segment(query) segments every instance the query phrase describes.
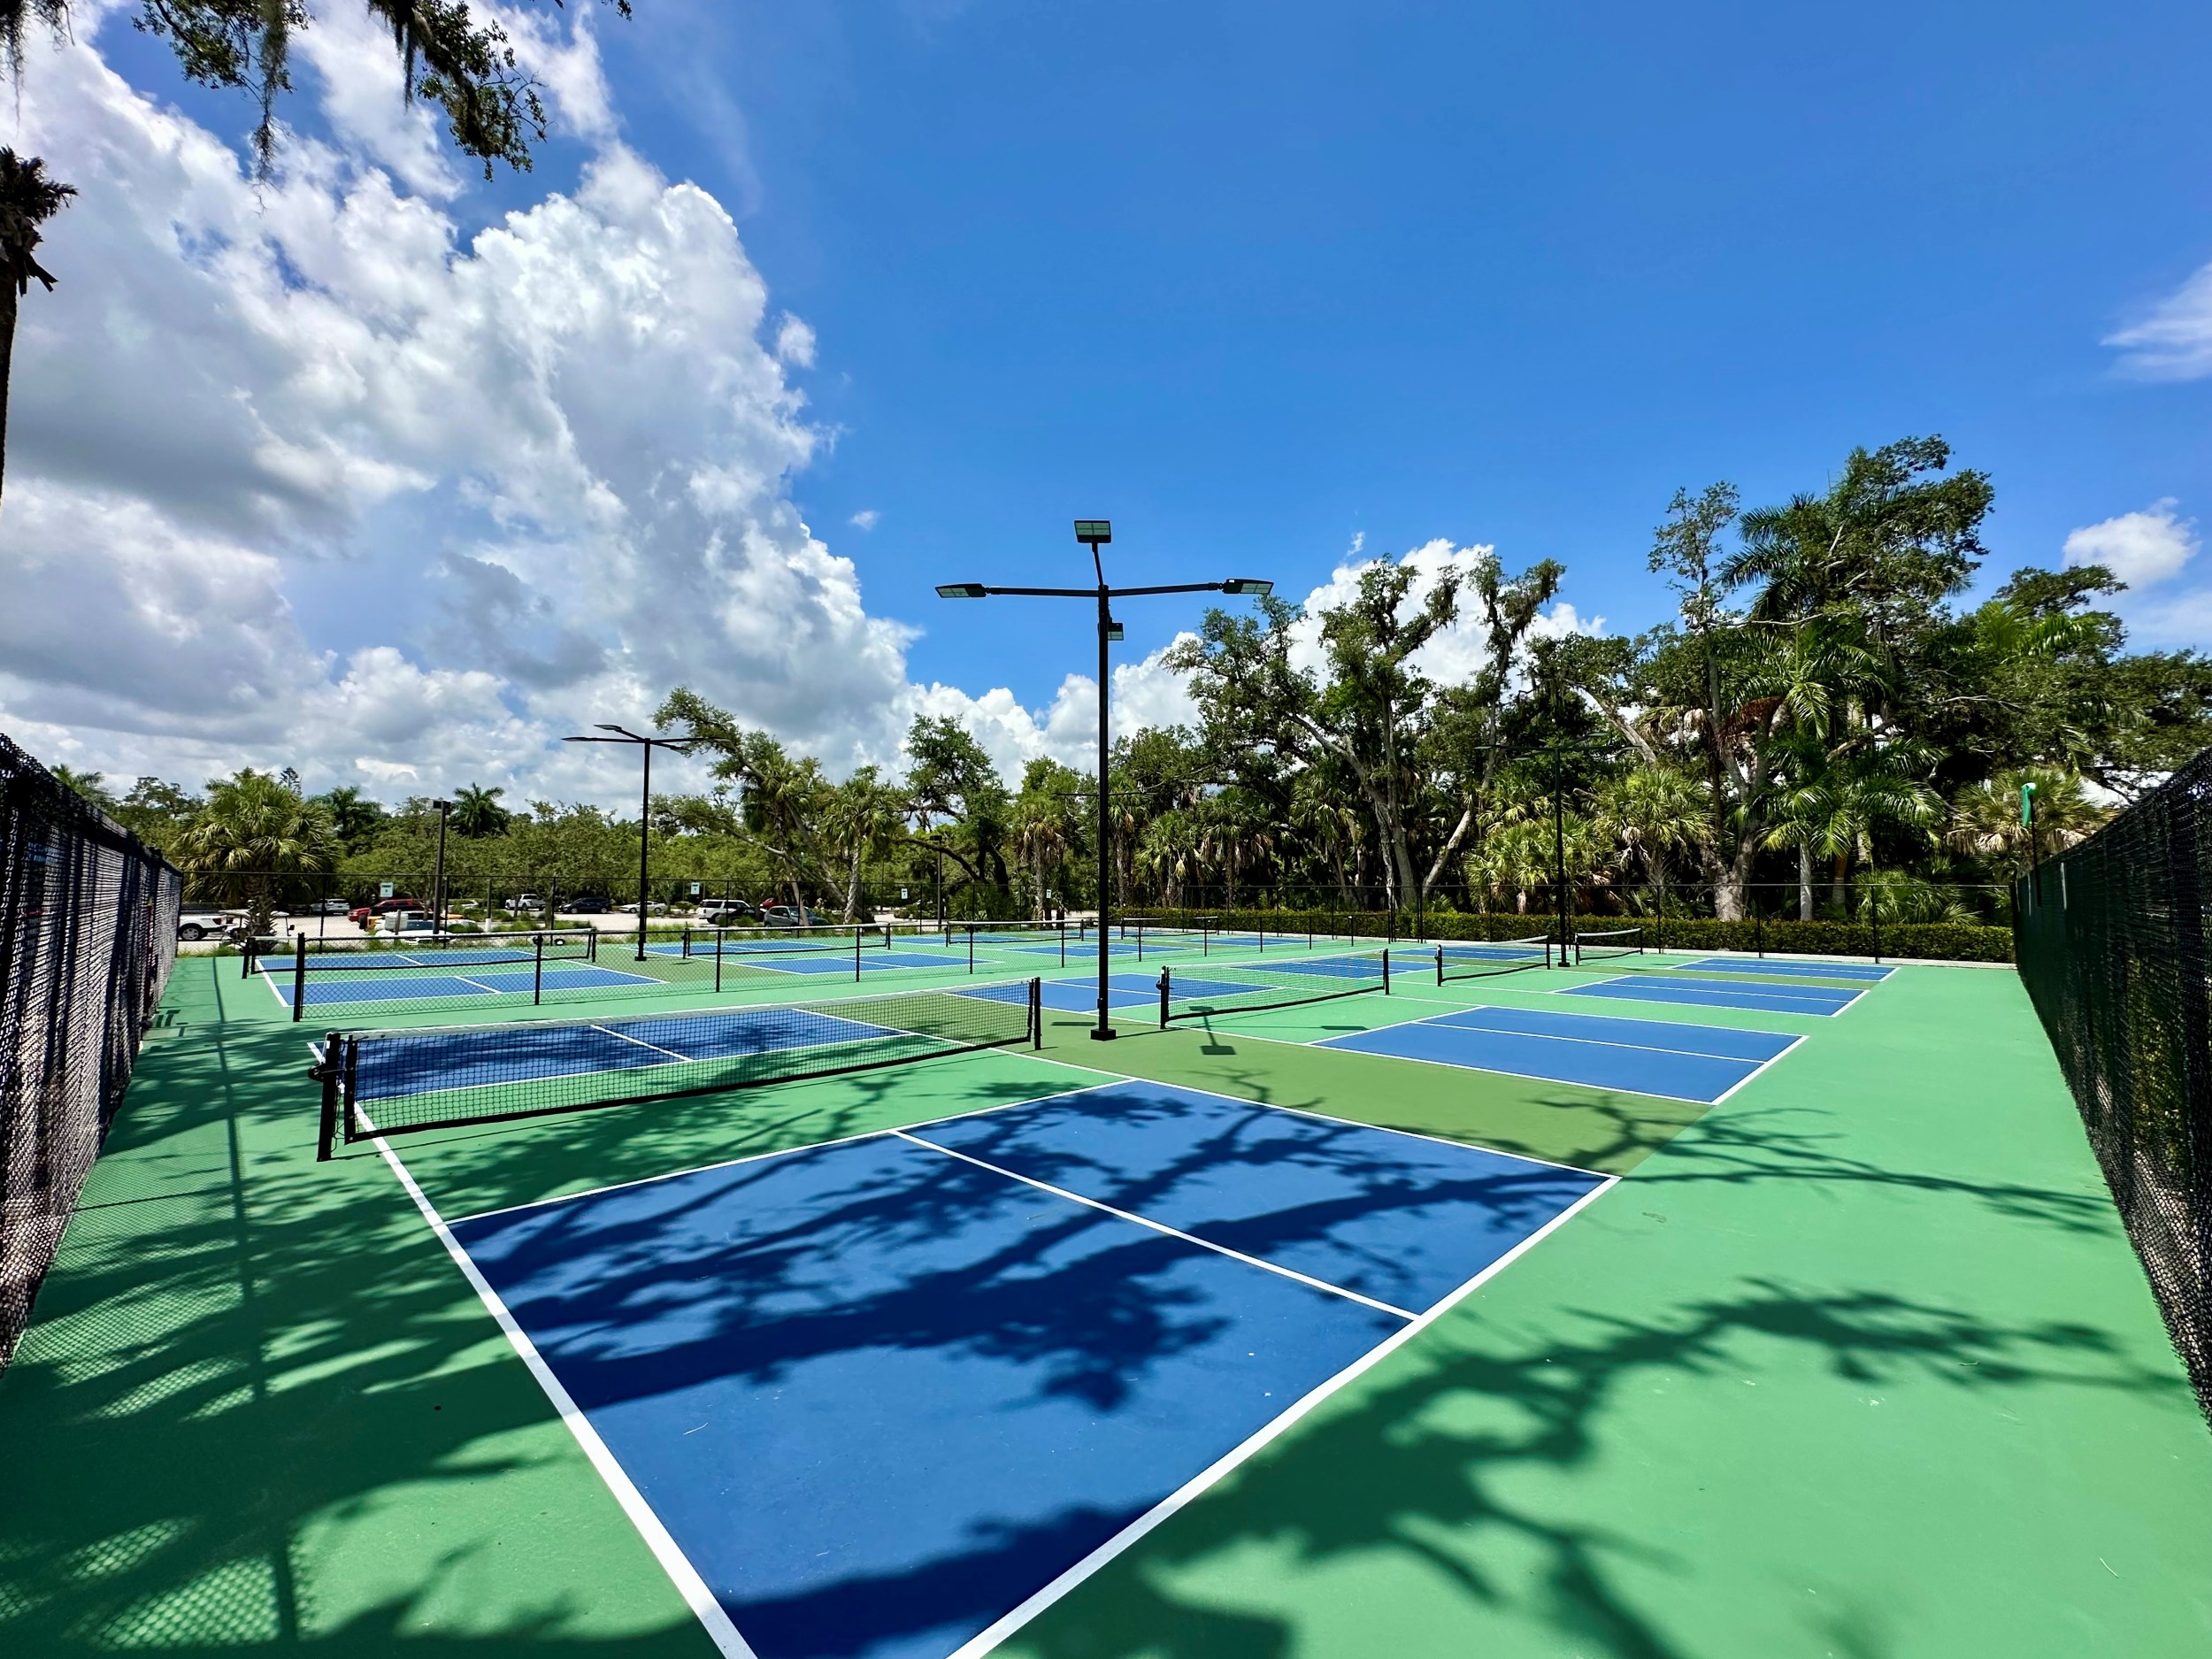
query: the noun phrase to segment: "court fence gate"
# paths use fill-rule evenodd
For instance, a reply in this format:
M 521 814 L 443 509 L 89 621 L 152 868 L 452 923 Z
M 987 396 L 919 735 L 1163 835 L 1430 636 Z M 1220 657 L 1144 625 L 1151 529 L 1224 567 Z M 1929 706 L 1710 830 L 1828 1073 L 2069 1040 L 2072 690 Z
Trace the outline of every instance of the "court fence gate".
M 174 958 L 181 890 L 180 872 L 0 734 L 0 1370 L 11 1360 L 82 1186 L 118 1107 Z
M 2207 750 L 2080 845 L 2035 867 L 2016 885 L 2016 958 L 2024 984 L 2047 1032 L 2121 1216 L 2207 1417 L 2212 1418 L 2212 973 L 2208 973 L 2212 878 L 2212 751 Z

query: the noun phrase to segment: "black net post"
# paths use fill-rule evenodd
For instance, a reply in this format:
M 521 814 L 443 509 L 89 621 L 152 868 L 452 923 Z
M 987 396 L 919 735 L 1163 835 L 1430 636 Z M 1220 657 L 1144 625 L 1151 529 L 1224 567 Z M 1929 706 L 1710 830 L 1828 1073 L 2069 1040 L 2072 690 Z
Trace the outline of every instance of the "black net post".
M 718 995 L 722 988 L 724 949 L 726 934 L 718 933 L 715 938 L 714 965 L 714 990 Z
M 853 950 L 854 977 L 856 983 L 861 980 L 863 971 L 863 947 L 864 927 L 856 924 L 854 933 Z
M 1381 955 L 1381 971 L 1382 988 L 1384 995 L 1389 995 L 1391 991 L 1391 972 L 1390 952 L 1386 947 Z
M 303 1019 L 306 1001 L 307 972 L 307 941 L 303 933 L 296 935 L 292 981 L 292 1018 L 296 1024 Z
M 1163 966 L 1157 983 L 1159 1004 L 1159 1022 L 1162 1029 L 1165 1029 L 1171 1022 L 1170 1008 L 1171 998 L 1171 969 Z
M 312 1073 L 321 1083 L 320 1118 L 317 1156 L 318 1162 L 327 1162 L 334 1156 L 339 1132 L 341 1075 L 343 1044 L 340 1032 L 326 1032 L 320 1061 Z
M 975 971 L 975 942 L 976 930 L 971 926 L 967 931 L 967 971 L 972 976 Z
M 534 1005 L 541 1005 L 542 1001 L 545 936 L 541 932 L 534 935 Z
M 1440 943 L 1435 949 L 1435 964 L 1436 983 L 1440 987 L 1445 982 L 1444 963 L 1445 959 L 1443 948 Z
M 1028 983 L 1028 996 L 1033 1049 L 1041 1050 L 1043 1045 L 1042 1033 L 1041 977 L 1033 977 Z

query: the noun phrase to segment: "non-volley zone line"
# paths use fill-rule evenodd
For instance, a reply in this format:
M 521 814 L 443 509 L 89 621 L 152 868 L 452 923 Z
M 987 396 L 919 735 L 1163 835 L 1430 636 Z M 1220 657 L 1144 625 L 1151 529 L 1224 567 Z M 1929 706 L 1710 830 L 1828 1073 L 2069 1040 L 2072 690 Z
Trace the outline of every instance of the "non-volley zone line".
M 576 1431 L 605 1448 L 614 1481 L 640 1494 L 642 1527 L 671 1540 L 663 1560 L 710 1593 L 711 1614 L 761 1659 L 812 1655 L 946 1655 L 997 1640 L 1592 1201 L 1610 1178 L 1166 1086 L 1120 1081 L 1010 1107 L 442 1225 Z
M 1839 1015 L 1864 995 L 1863 991 L 1832 987 L 1751 981 L 1740 977 L 1701 977 L 1683 972 L 1639 972 L 1559 988 L 1557 995 L 1825 1017 Z
M 1803 1040 L 1797 1035 L 1504 1006 L 1478 1007 L 1321 1040 L 1311 1045 L 1516 1076 L 1711 1104 L 1721 1102 Z

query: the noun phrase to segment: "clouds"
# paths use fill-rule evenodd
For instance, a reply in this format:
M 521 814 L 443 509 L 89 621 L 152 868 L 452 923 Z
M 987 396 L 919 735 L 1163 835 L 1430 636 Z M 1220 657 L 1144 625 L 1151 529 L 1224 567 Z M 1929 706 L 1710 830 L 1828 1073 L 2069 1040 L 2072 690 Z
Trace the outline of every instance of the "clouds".
M 113 73 L 92 30 L 73 42 L 37 43 L 12 139 L 82 191 L 53 227 L 48 250 L 62 287 L 26 303 L 15 357 L 12 469 L 0 529 L 0 723 L 78 764 L 193 780 L 238 764 L 296 765 L 310 783 L 436 788 L 471 780 L 561 798 L 626 799 L 630 775 L 558 740 L 598 720 L 641 721 L 680 683 L 841 770 L 893 760 L 918 713 L 958 718 L 1010 772 L 1041 753 L 1083 766 L 1095 755 L 1095 682 L 1070 674 L 1045 706 L 908 678 L 910 626 L 869 611 L 858 568 L 803 520 L 792 488 L 825 448 L 798 378 L 818 357 L 812 326 L 777 308 L 723 205 L 626 148 L 585 13 L 497 13 L 549 93 L 555 126 L 593 149 L 573 186 L 478 225 L 468 180 L 441 145 L 434 112 L 404 104 L 388 40 L 342 7 L 300 36 L 319 134 L 287 135 L 275 178 L 257 185 L 238 151 Z M 1195 720 L 1187 688 L 1156 654 L 1114 667 L 1115 733 Z M 1464 618 L 1423 654 L 1430 672 L 1454 679 L 1480 657 L 1479 622 Z M 1489 551 L 1435 541 L 1404 556 L 1427 584 Z M 1356 581 L 1357 549 L 1309 602 L 1323 604 Z M 1300 651 L 1318 662 L 1317 624 L 1304 623 Z M 1581 626 L 1563 606 L 1544 626 Z
M 2140 321 L 2107 336 L 2103 342 L 2123 352 L 2116 366 L 2121 373 L 2145 380 L 2193 380 L 2212 375 L 2212 264 L 2200 268 L 2175 292 L 2158 303 Z
M 2063 561 L 2068 567 L 2102 565 L 2131 589 L 2115 602 L 2134 634 L 2147 642 L 2168 644 L 2193 642 L 2212 635 L 2212 591 L 2141 593 L 2146 588 L 2162 588 L 2182 573 L 2200 548 L 2194 520 L 2177 517 L 2177 501 L 2166 497 L 2140 511 L 2126 513 L 2070 531 L 2063 543 Z
M 2142 511 L 2126 513 L 2070 531 L 2063 543 L 2064 564 L 2070 567 L 2101 564 L 2131 588 L 2159 582 L 2179 573 L 2198 548 L 2193 520 L 2183 521 L 2176 517 L 2177 500 L 2169 496 Z
M 588 716 L 640 718 L 680 681 L 841 766 L 893 752 L 902 728 L 909 627 L 866 611 L 856 572 L 802 523 L 788 490 L 820 443 L 787 371 L 812 361 L 813 333 L 796 317 L 769 318 L 767 289 L 720 204 L 608 139 L 576 185 L 469 235 L 455 215 L 456 180 L 400 96 L 388 42 L 356 38 L 342 14 L 307 32 L 315 64 L 378 66 L 325 97 L 329 139 L 288 138 L 278 178 L 257 189 L 236 152 L 125 85 L 84 42 L 40 48 L 16 135 L 83 191 L 50 239 L 63 287 L 26 311 L 16 359 L 15 450 L 0 557 L 10 592 L 0 709 L 12 725 L 100 728 L 83 740 L 118 770 L 288 759 L 315 780 L 450 763 L 496 780 L 583 779 L 551 741 Z M 528 48 L 562 66 L 556 98 L 577 131 L 612 132 L 593 53 L 536 30 Z

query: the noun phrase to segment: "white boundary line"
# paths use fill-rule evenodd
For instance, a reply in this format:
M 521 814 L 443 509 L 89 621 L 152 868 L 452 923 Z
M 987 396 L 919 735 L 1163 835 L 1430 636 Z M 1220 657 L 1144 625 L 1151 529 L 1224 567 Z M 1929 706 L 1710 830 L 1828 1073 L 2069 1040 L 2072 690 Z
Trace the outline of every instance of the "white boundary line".
M 1825 1010 L 1751 1005 L 1721 1002 L 1702 1002 L 1655 996 L 1652 997 L 1609 997 L 1605 1000 L 1647 1001 L 1663 1005 L 1727 1008 L 1740 1011 L 1758 1013 L 1781 1013 L 1795 1017 L 1834 1018 L 1855 1006 L 1857 998 L 1839 1007 Z M 1586 995 L 1604 986 L 1633 986 L 1640 983 L 1665 985 L 1668 980 L 1646 980 L 1616 976 L 1588 982 L 1580 986 L 1557 987 L 1551 995 Z M 1694 995 L 1701 987 L 1685 987 Z M 1720 995 L 1717 989 L 1710 995 Z
M 1440 1068 L 1462 1072 L 1472 1071 L 1584 1088 L 1599 1088 L 1602 1087 L 1573 1079 L 1509 1070 L 1499 1066 L 1474 1064 L 1401 1054 L 1379 1054 L 1349 1048 L 1338 1051 L 1348 1053 L 1369 1053 L 1369 1056 Z M 1623 1088 L 1615 1092 L 1704 1106 L 1715 1104 L 1717 1101 L 1691 1096 L 1681 1096 L 1647 1088 Z M 1310 1048 L 1326 1047 L 1321 1043 L 1294 1045 Z M 1726 1063 L 1724 1056 L 1694 1056 L 1719 1059 Z
M 592 1022 L 589 1028 L 666 1056 L 678 1063 L 693 1064 L 693 1057 L 659 1045 L 649 1042 L 598 1022 Z M 590 1075 L 591 1073 L 572 1073 L 568 1075 Z M 424 1091 L 429 1093 L 443 1093 L 448 1091 Z
M 1397 1135 L 1463 1151 L 1474 1150 L 1609 1181 L 1620 1179 L 1609 1173 L 1474 1141 L 1463 1141 L 1391 1125 L 1357 1120 L 1306 1108 L 1270 1102 L 1260 1102 L 1197 1086 L 1122 1073 L 1110 1075 L 1106 1082 L 1065 1092 L 1074 1094 L 1118 1084 L 1147 1084 L 1225 1101 L 1249 1109 L 1287 1113 L 1342 1126 Z M 1029 1060 L 1096 1075 L 1098 1070 L 1025 1051 Z M 1279 1039 L 1261 1039 L 1282 1046 L 1309 1048 L 1312 1045 Z
M 1780 1000 L 1794 1000 L 1816 1002 L 1831 996 L 1843 999 L 1832 1005 L 1836 1009 L 1848 1006 L 1868 994 L 1863 989 L 1847 989 L 1839 987 L 1801 987 L 1746 985 L 1723 979 L 1701 980 L 1697 975 L 1676 973 L 1647 981 L 1642 975 L 1615 973 L 1593 982 L 1598 984 L 1633 984 L 1643 982 L 1684 987 L 1691 990 L 1770 996 Z
M 1677 1048 L 1658 1043 L 1637 1043 L 1554 1032 L 1519 1032 L 1494 1027 L 1456 1024 L 1449 1015 L 1432 1015 L 1361 1032 L 1311 1040 L 1307 1046 L 1325 1048 L 1379 1031 L 1401 1029 L 1409 1025 L 1437 1025 L 1451 1028 L 1647 1052 L 1763 1064 L 1801 1039 L 1801 1034 L 1759 1032 L 1741 1027 L 1709 1027 L 1690 1022 L 1626 1021 L 1622 1022 L 1653 1025 L 1680 1032 L 1720 1031 L 1786 1039 L 1784 1049 L 1764 1057 L 1716 1054 L 1702 1050 Z M 1479 1004 L 1458 1012 L 1473 1013 L 1487 1010 L 1539 1012 L 1542 1010 L 1517 1010 L 1509 1005 Z M 1570 1014 L 1563 1018 L 1599 1019 L 1606 1016 Z
M 888 1131 L 889 1137 L 909 1142 L 1021 1184 L 1324 1292 L 1336 1295 L 1409 1322 L 1419 1317 L 1410 1311 L 1194 1235 L 1164 1224 L 922 1138 L 904 1129 Z
M 1195 1239 L 1194 1243 L 1404 1318 L 1407 1325 L 1306 1394 L 1212 1464 L 963 1645 L 948 1659 L 976 1659 L 1060 1600 L 1263 1449 L 1334 1394 L 1431 1327 L 1486 1283 L 1620 1182 L 1617 1176 L 1598 1175 L 1596 1186 L 1422 1314 L 1417 1316 Z M 512 1347 L 709 1636 L 726 1659 L 759 1659 L 652 1509 L 385 1139 L 378 1134 L 375 1147 Z M 1069 1194 L 895 1130 L 887 1133 L 1179 1238 L 1175 1230 Z M 1385 1131 L 1464 1148 L 1465 1145 L 1409 1131 Z M 1264 1104 L 1194 1088 L 1248 1107 Z M 1093 1088 L 1147 1079 L 1112 1078 Z M 1271 1108 L 1312 1117 L 1325 1116 L 1286 1107 Z
M 978 1659 L 1063 1598 L 1270 1444 L 1328 1398 L 1430 1327 L 1487 1281 L 1615 1186 L 1620 1178 L 1609 1177 L 1403 1328 L 1309 1393 L 1217 1461 L 953 1652 L 947 1659 Z
M 566 1427 L 725 1659 L 758 1659 L 709 1587 L 603 1440 L 536 1349 L 532 1341 L 384 1138 L 378 1134 L 373 1142 L 535 1380 Z
M 1111 1083 L 1101 1083 L 1080 1089 L 1065 1090 L 925 1120 L 918 1123 L 864 1131 L 793 1147 L 780 1148 L 617 1182 L 471 1214 L 457 1218 L 464 1223 L 541 1208 L 605 1194 L 828 1148 L 843 1146 L 949 1122 L 978 1118 L 1107 1087 Z

